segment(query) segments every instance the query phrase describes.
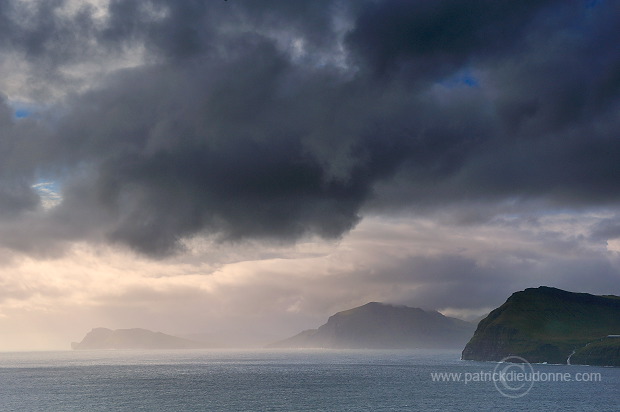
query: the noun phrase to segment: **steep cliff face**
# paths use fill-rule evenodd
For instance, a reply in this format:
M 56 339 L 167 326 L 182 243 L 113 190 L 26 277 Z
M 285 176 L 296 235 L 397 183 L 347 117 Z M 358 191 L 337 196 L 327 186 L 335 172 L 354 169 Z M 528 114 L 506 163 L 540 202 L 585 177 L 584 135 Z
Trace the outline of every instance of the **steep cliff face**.
M 570 358 L 570 363 L 573 364 L 590 365 L 611 366 L 620 367 L 620 337 L 614 336 L 612 337 L 607 337 L 588 344 L 583 347 L 576 350 L 574 354 Z
M 360 348 L 461 348 L 473 333 L 474 325 L 458 319 L 446 317 L 438 312 L 403 306 L 396 306 L 374 302 L 365 305 L 338 313 L 330 317 L 326 323 L 317 329 L 305 331 L 291 338 L 269 345 L 273 347 Z
M 503 305 L 493 311 L 479 323 L 474 335 L 463 350 L 462 358 L 468 360 L 498 361 L 510 355 L 517 355 L 531 362 L 566 363 L 571 354 L 576 353 L 587 344 L 613 334 L 620 333 L 620 298 L 613 296 L 599 296 L 582 293 L 574 293 L 547 287 L 538 287 L 514 293 Z M 571 358 L 571 363 L 577 363 L 582 357 L 578 356 Z M 597 361 L 591 364 L 602 364 Z
M 203 347 L 203 345 L 197 342 L 161 333 L 138 328 L 113 330 L 105 328 L 95 328 L 88 333 L 80 343 L 71 343 L 72 349 L 76 350 L 93 349 L 186 349 Z

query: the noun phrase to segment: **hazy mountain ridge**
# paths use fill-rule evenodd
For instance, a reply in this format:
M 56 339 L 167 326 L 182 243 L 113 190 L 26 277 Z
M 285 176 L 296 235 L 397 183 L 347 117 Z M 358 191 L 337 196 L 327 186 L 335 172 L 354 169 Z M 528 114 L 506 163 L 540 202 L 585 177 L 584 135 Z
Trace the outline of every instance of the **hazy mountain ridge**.
M 71 348 L 77 350 L 108 349 L 196 349 L 205 347 L 204 344 L 187 339 L 139 328 L 113 330 L 106 328 L 94 328 L 78 343 L 72 341 Z
M 530 362 L 567 363 L 576 364 L 584 364 L 610 366 L 620 366 L 620 339 L 607 336 L 620 334 L 620 297 L 609 295 L 598 296 L 585 293 L 575 293 L 548 287 L 542 286 L 538 288 L 529 288 L 511 295 L 505 303 L 493 311 L 479 323 L 474 335 L 463 350 L 462 358 L 468 360 L 497 361 L 511 355 L 517 355 Z
M 362 306 L 336 313 L 328 319 L 327 323 L 318 328 L 304 331 L 290 338 L 268 345 L 273 348 L 368 348 L 379 349 L 402 348 L 462 348 L 474 331 L 475 325 L 458 319 L 447 317 L 436 311 L 426 311 L 421 309 L 404 306 L 397 306 L 375 302 L 371 302 Z

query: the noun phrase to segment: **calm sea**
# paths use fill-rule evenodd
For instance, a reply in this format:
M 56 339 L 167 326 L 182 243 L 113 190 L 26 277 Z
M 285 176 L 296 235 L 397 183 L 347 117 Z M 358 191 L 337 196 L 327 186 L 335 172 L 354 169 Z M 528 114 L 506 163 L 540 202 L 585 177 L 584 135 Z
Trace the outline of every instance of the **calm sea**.
M 416 351 L 270 351 L 201 350 L 193 351 L 88 351 L 0 353 L 0 411 L 314 411 L 479 411 L 486 410 L 509 411 L 620 411 L 620 368 L 607 368 L 559 365 L 532 365 L 533 370 L 539 374 L 538 381 L 526 377 L 503 385 L 489 379 L 495 371 L 513 374 L 527 369 L 497 363 L 460 361 L 458 352 Z

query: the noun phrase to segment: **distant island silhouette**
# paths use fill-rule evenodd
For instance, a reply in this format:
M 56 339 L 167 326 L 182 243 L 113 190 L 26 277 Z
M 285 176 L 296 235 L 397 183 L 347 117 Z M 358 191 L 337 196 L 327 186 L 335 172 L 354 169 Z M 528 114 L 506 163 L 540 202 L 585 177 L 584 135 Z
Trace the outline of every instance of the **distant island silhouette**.
M 162 333 L 139 328 L 113 330 L 106 328 L 94 328 L 85 336 L 81 342 L 71 342 L 72 349 L 77 350 L 116 349 L 196 349 L 206 347 L 202 343 Z
M 471 336 L 475 328 L 474 324 L 455 318 L 447 317 L 436 311 L 427 311 L 417 308 L 393 305 L 376 302 L 371 302 L 362 306 L 337 313 L 329 318 L 327 323 L 316 329 L 307 330 L 287 339 L 270 344 L 269 348 L 363 348 L 386 349 L 399 348 L 430 348 L 461 349 Z

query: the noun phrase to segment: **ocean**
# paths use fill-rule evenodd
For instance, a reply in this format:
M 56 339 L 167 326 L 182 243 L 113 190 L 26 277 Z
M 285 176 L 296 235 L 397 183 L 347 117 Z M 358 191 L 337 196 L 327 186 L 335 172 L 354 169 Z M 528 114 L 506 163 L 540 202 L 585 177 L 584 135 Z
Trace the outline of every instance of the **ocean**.
M 530 365 L 501 363 L 461 361 L 459 352 L 420 350 L 341 350 L 230 350 L 116 351 L 0 352 L 0 411 L 168 411 L 477 411 L 486 410 L 509 411 L 620 411 L 620 369 L 569 365 Z

